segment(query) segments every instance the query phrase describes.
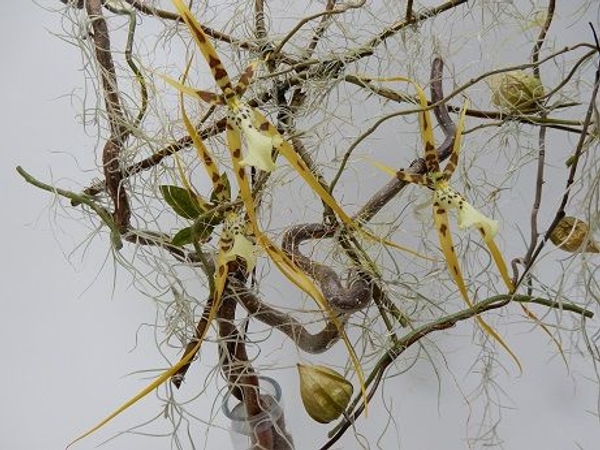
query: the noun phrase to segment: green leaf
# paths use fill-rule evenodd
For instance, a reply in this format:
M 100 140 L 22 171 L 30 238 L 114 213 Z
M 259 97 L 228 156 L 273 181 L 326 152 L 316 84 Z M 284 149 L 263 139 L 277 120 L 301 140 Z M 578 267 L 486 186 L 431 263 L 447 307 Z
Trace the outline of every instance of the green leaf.
M 175 246 L 180 247 L 193 242 L 191 231 L 191 227 L 186 227 L 177 232 L 171 241 L 171 244 Z
M 192 234 L 192 227 L 186 227 L 177 232 L 171 241 L 171 244 L 178 247 L 181 247 L 187 244 L 191 244 L 195 238 Z M 199 230 L 196 236 L 196 239 L 201 242 L 207 242 L 215 227 L 212 225 L 207 224 L 207 225 Z
M 195 238 L 200 242 L 207 242 L 216 226 L 223 222 L 224 218 L 222 215 L 217 215 L 215 214 L 197 225 Z M 180 247 L 193 242 L 194 238 L 192 234 L 192 227 L 186 227 L 177 232 L 171 241 L 172 245 Z
M 230 201 L 231 197 L 231 189 L 229 180 L 226 173 L 225 172 L 221 175 L 220 179 L 221 183 L 225 186 L 225 192 L 224 194 L 226 201 Z M 218 199 L 216 194 L 213 189 L 213 191 L 211 194 L 210 199 L 211 203 L 218 203 L 219 199 Z
M 187 219 L 194 219 L 207 210 L 202 208 L 200 201 L 197 196 L 185 189 L 177 186 L 169 185 L 161 185 L 160 190 L 165 200 L 178 215 Z

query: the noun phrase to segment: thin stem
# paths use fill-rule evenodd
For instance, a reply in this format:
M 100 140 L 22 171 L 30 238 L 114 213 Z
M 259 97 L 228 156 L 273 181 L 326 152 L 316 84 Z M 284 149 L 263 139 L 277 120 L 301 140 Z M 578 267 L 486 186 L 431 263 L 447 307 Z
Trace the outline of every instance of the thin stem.
M 600 67 L 596 67 L 595 76 L 593 88 L 583 124 L 582 130 L 574 153 L 562 199 L 554 218 L 547 230 L 541 242 L 539 242 L 528 261 L 526 261 L 524 270 L 515 284 L 515 288 L 526 278 L 531 268 L 544 247 L 554 229 L 565 215 L 565 209 L 570 196 L 570 190 L 574 182 L 580 156 L 583 151 L 584 145 L 586 141 L 589 129 L 592 123 L 596 100 L 600 86 Z M 595 30 L 590 23 L 596 42 L 597 51 L 600 56 L 600 45 L 597 38 Z
M 539 236 L 537 219 L 541 204 L 544 181 L 545 155 L 546 141 L 545 142 L 546 132 L 546 127 L 541 125 L 538 135 L 538 158 L 537 173 L 535 187 L 534 201 L 530 217 L 530 243 L 526 254 L 523 259 L 524 263 L 528 264 L 534 251 Z
M 545 21 L 541 29 L 537 40 L 532 53 L 532 63 L 535 64 L 533 71 L 536 78 L 540 79 L 539 65 L 537 65 L 539 58 L 539 54 L 544 43 L 545 39 L 554 17 L 555 7 L 555 0 L 549 0 L 546 15 Z
M 413 345 L 431 333 L 452 328 L 459 322 L 471 319 L 485 312 L 504 307 L 512 301 L 536 303 L 558 309 L 567 310 L 566 303 L 554 302 L 546 299 L 536 298 L 520 295 L 499 295 L 485 299 L 471 307 L 428 323 L 408 333 L 391 346 L 385 354 L 381 356 L 366 381 L 367 387 L 371 387 L 367 397 L 372 398 L 388 367 L 394 362 L 396 358 Z M 357 396 L 346 410 L 345 418 L 329 433 L 330 440 L 319 450 L 329 449 L 361 415 L 365 406 Z M 575 305 L 569 304 L 569 310 L 585 317 L 592 317 L 592 313 Z
M 137 10 L 145 14 L 168 20 L 179 21 L 183 21 L 180 16 L 176 13 L 159 9 L 149 5 L 145 2 L 138 0 L 124 0 L 130 5 Z M 205 34 L 217 40 L 235 45 L 237 47 L 251 50 L 255 50 L 256 46 L 248 42 L 235 39 L 224 33 L 215 30 L 202 24 L 200 25 Z
M 16 170 L 25 180 L 27 182 L 41 189 L 61 196 L 85 205 L 91 208 L 109 228 L 111 232 L 111 239 L 114 246 L 117 250 L 121 249 L 123 245 L 120 236 L 120 232 L 111 214 L 104 208 L 96 204 L 92 198 L 84 194 L 78 194 L 46 184 L 38 180 L 24 170 L 21 166 L 17 166 Z
M 412 20 L 413 14 L 413 5 L 414 1 L 412 0 L 408 0 L 407 2 L 406 9 L 405 20 L 406 22 L 410 22 Z
M 366 0 L 361 0 L 356 4 L 349 3 L 339 8 L 335 8 L 318 13 L 305 17 L 297 23 L 291 31 L 282 39 L 273 52 L 275 55 L 279 54 L 290 39 L 307 23 L 311 21 L 320 17 L 334 15 L 343 13 L 350 9 L 354 9 L 362 7 L 365 4 Z
M 328 14 L 321 17 L 321 20 L 311 39 L 311 40 L 306 49 L 305 56 L 306 59 L 310 58 L 317 46 L 319 41 L 324 34 L 331 23 L 331 19 L 332 15 Z M 337 0 L 327 0 L 327 3 L 325 7 L 325 11 L 333 11 Z
M 254 8 L 255 32 L 257 40 L 260 42 L 264 41 L 267 37 L 266 25 L 265 24 L 264 0 L 254 0 Z
M 122 110 L 114 63 L 112 58 L 110 37 L 108 27 L 103 14 L 101 0 L 87 0 L 85 4 L 86 11 L 91 22 L 93 33 L 92 37 L 95 55 L 99 68 L 99 75 L 101 82 L 107 115 L 110 126 L 110 136 L 105 143 L 102 155 L 102 161 L 106 186 L 114 205 L 114 219 L 121 233 L 127 232 L 131 215 L 128 197 L 124 184 L 124 179 L 120 164 L 122 148 L 129 132 Z
M 136 79 L 140 85 L 141 106 L 137 116 L 133 124 L 134 129 L 138 127 L 146 113 L 148 105 L 148 91 L 144 77 L 139 68 L 133 59 L 133 45 L 136 28 L 136 23 L 137 19 L 135 11 L 125 8 L 118 8 L 106 2 L 103 6 L 112 12 L 122 15 L 127 15 L 129 19 L 129 23 L 125 54 L 126 62 L 134 73 Z

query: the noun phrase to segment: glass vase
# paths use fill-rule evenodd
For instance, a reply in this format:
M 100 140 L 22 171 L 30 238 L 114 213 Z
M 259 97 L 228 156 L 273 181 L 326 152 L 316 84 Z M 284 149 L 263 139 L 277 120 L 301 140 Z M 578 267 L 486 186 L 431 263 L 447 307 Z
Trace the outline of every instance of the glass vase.
M 234 450 L 295 450 L 291 436 L 288 432 L 287 433 L 281 396 L 281 387 L 273 378 L 259 376 L 260 401 L 264 411 L 249 418 L 244 404 L 238 400 L 229 392 L 224 399 L 222 408 L 223 412 L 231 421 L 230 434 Z M 268 448 L 261 445 L 260 441 L 270 443 Z M 233 402 L 233 408 L 229 404 Z

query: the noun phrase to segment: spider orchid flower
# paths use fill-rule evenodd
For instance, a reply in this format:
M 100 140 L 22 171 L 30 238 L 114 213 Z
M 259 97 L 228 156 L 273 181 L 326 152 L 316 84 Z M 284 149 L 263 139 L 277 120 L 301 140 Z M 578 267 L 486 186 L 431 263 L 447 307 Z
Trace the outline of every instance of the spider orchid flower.
M 261 127 L 256 125 L 257 121 L 253 109 L 242 102 L 236 110 L 230 110 L 229 117 L 230 121 L 240 132 L 244 137 L 248 154 L 239 162 L 243 166 L 252 166 L 264 171 L 271 172 L 277 167 L 272 157 L 273 148 L 278 148 L 282 143 L 282 138 L 278 135 L 270 135 L 261 129 Z
M 438 202 L 447 209 L 456 209 L 459 229 L 464 229 L 473 227 L 484 231 L 485 235 L 491 238 L 495 236 L 498 230 L 498 222 L 487 217 L 465 200 L 463 196 L 447 185 L 436 189 L 434 195 L 434 202 Z

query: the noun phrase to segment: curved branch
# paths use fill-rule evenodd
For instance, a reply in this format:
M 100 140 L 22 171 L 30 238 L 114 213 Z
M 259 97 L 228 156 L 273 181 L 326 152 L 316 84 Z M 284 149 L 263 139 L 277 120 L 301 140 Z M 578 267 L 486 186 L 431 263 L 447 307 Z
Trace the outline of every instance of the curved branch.
M 296 319 L 290 315 L 279 311 L 263 302 L 245 286 L 239 284 L 231 280 L 230 283 L 233 294 L 236 298 L 254 319 L 258 320 L 282 332 L 295 342 L 300 349 L 308 353 L 316 354 L 326 352 L 340 337 L 336 325 L 329 321 L 327 321 L 323 329 L 318 333 L 312 334 Z
M 324 296 L 334 311 L 341 313 L 350 313 L 355 312 L 368 306 L 372 298 L 370 283 L 364 278 L 359 275 L 357 279 L 351 282 L 349 287 L 344 286 L 340 278 L 334 270 L 327 266 L 314 262 L 300 252 L 300 244 L 304 241 L 332 237 L 336 229 L 319 223 L 297 225 L 286 230 L 282 240 L 282 248 L 294 262 L 311 277 L 317 281 Z

